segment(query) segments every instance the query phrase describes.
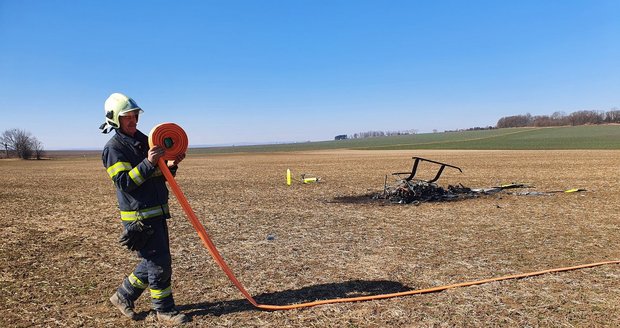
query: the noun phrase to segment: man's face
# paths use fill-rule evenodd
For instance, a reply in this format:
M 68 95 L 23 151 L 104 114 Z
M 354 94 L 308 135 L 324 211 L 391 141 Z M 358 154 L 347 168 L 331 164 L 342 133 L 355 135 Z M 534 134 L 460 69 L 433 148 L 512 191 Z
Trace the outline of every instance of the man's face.
M 140 113 L 137 111 L 127 112 L 124 116 L 119 116 L 120 128 L 121 132 L 125 134 L 130 136 L 134 136 L 137 130 L 138 114 Z

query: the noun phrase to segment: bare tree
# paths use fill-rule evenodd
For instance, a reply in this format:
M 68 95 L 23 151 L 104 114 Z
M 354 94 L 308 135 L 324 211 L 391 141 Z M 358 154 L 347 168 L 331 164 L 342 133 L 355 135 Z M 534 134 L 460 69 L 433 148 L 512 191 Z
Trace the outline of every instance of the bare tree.
M 571 124 L 575 126 L 577 125 L 594 124 L 599 124 L 603 123 L 604 119 L 604 113 L 599 111 L 587 110 L 583 110 L 581 111 L 577 111 L 570 114 L 568 118 Z
M 499 119 L 496 125 L 497 128 L 534 126 L 538 127 L 553 126 L 574 125 L 572 126 L 591 124 L 598 124 L 620 122 L 620 111 L 614 109 L 607 112 L 591 110 L 585 110 L 577 111 L 567 115 L 563 112 L 555 112 L 550 116 L 546 115 L 532 116 L 529 113 L 525 115 L 519 115 L 503 117 Z
M 616 108 L 612 108 L 612 110 L 606 112 L 605 115 L 605 122 L 610 123 L 620 123 L 620 110 L 619 110 Z
M 532 122 L 532 118 L 531 114 L 527 113 L 526 115 L 517 115 L 513 116 L 503 117 L 499 119 L 497 124 L 497 128 L 520 127 L 524 127 L 529 126 Z
M 561 111 L 555 111 L 551 116 L 551 121 L 554 126 L 561 126 L 570 125 L 570 123 L 567 116 L 565 112 Z
M 40 160 L 43 155 L 45 154 L 42 142 L 37 139 L 36 137 L 32 137 L 31 139 L 32 149 L 37 160 Z
M 17 155 L 18 158 L 27 159 L 31 158 L 35 150 L 39 155 L 37 158 L 42 154 L 43 150 L 42 143 L 37 140 L 36 138 L 32 137 L 30 133 L 24 130 L 18 129 L 11 129 L 3 132 L 0 138 L 0 142 L 4 143 L 7 150 L 9 150 Z

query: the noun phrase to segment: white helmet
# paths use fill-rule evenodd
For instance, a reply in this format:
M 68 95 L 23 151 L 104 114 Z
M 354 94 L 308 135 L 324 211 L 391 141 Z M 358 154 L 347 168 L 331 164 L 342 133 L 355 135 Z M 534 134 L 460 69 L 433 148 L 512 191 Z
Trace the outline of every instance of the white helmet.
M 137 104 L 133 99 L 121 93 L 114 93 L 109 96 L 105 102 L 104 108 L 105 116 L 105 121 L 100 127 L 103 133 L 107 133 L 114 129 L 120 128 L 119 116 L 123 116 L 130 112 L 138 110 L 140 115 L 143 111 Z

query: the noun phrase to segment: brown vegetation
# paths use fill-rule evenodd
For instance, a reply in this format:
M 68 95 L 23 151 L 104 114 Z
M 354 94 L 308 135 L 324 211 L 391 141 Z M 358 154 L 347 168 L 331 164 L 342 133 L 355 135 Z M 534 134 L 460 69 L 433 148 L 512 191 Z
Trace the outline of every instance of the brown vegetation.
M 176 179 L 230 267 L 260 303 L 283 304 L 351 295 L 417 289 L 505 275 L 594 262 L 620 259 L 620 182 L 613 173 L 620 159 L 619 151 L 332 151 L 324 152 L 187 156 Z M 137 261 L 116 243 L 120 228 L 113 188 L 97 156 L 67 160 L 35 161 L 0 161 L 0 205 L 1 327 L 59 326 L 157 326 L 153 315 L 134 323 L 121 316 L 106 300 Z M 172 195 L 170 227 L 174 269 L 173 286 L 179 308 L 193 317 L 189 326 L 273 327 L 500 326 L 620 326 L 620 266 L 612 265 L 387 300 L 319 306 L 308 309 L 272 312 L 254 310 L 215 265 Z M 527 183 L 540 191 L 586 188 L 588 192 L 540 196 L 496 195 L 461 201 L 413 205 L 390 205 L 383 202 L 338 202 L 333 199 L 359 196 L 382 190 L 385 174 L 409 170 L 413 154 L 460 166 L 465 173 L 447 170 L 438 183 L 484 187 L 513 182 Z M 285 171 L 289 167 L 297 178 L 302 172 L 322 177 L 322 183 L 285 185 Z M 148 292 L 137 304 L 138 311 L 149 311 Z

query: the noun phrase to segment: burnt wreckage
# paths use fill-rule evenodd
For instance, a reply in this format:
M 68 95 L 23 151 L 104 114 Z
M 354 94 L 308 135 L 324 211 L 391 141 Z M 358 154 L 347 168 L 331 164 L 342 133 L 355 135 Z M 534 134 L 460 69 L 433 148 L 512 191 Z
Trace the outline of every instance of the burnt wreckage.
M 413 157 L 414 162 L 411 172 L 403 172 L 391 173 L 399 178 L 396 185 L 392 186 L 387 186 L 387 180 L 388 176 L 386 174 L 383 192 L 372 197 L 375 199 L 383 199 L 388 200 L 392 203 L 407 204 L 418 204 L 422 202 L 432 202 L 457 200 L 477 197 L 481 195 L 487 195 L 496 193 L 506 189 L 519 188 L 531 188 L 528 185 L 513 183 L 490 188 L 476 189 L 469 188 L 461 184 L 454 186 L 449 184 L 446 189 L 434 183 L 439 179 L 445 168 L 455 169 L 462 173 L 461 168 L 453 165 L 419 157 Z M 416 178 L 416 176 L 420 162 L 426 162 L 440 166 L 433 179 L 425 180 Z M 558 192 L 570 192 L 585 191 L 585 189 L 571 189 L 564 191 L 540 192 L 530 192 L 514 193 L 517 195 L 543 195 Z
M 386 174 L 383 193 L 374 196 L 377 199 L 386 199 L 393 203 L 408 204 L 412 203 L 417 204 L 421 202 L 427 202 L 444 201 L 475 197 L 471 189 L 462 185 L 454 186 L 450 185 L 445 189 L 435 183 L 440 177 L 446 167 L 455 169 L 462 173 L 462 170 L 456 166 L 419 157 L 413 157 L 414 162 L 411 172 L 401 172 L 391 173 L 399 178 L 397 184 L 393 186 L 388 186 L 387 183 L 388 176 Z M 433 179 L 427 180 L 419 179 L 415 178 L 420 162 L 427 162 L 439 165 L 439 169 Z

